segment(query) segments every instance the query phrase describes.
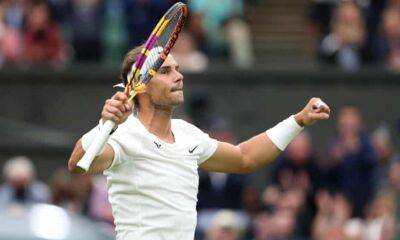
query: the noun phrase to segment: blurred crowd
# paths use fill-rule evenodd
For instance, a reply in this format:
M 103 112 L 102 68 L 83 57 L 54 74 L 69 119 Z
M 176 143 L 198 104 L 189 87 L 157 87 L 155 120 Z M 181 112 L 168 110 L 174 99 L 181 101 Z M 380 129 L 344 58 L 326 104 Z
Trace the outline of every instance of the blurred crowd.
M 400 159 L 397 155 L 390 136 L 390 129 L 384 124 L 370 134 L 365 131 L 360 111 L 355 106 L 343 106 L 338 113 L 336 133 L 323 155 L 317 155 L 310 135 L 306 130 L 297 136 L 280 157 L 261 171 L 268 171 L 266 182 L 251 183 L 251 175 L 240 175 L 199 171 L 198 220 L 196 235 L 197 240 L 339 240 L 400 240 Z M 64 168 L 54 171 L 46 184 L 36 179 L 36 170 L 32 160 L 24 156 L 17 156 L 8 160 L 3 167 L 3 182 L 0 187 L 0 208 L 14 204 L 51 203 L 62 207 L 70 212 L 84 215 L 101 224 L 108 233 L 113 233 L 113 220 L 111 208 L 108 202 L 106 179 L 102 176 L 72 175 Z M 233 143 L 238 142 L 227 120 L 213 115 L 207 98 L 201 97 L 192 99 L 189 105 L 189 120 L 206 130 L 215 138 Z M 210 115 L 198 114 L 203 111 L 208 111 Z
M 62 66 L 72 62 L 94 62 L 119 63 L 123 55 L 127 50 L 144 42 L 157 22 L 167 9 L 178 1 L 172 0 L 0 0 L 0 65 L 15 65 L 19 66 L 40 65 Z M 244 5 L 242 0 L 225 0 L 221 1 L 201 0 L 191 0 L 188 4 L 190 11 L 190 15 L 184 32 L 175 47 L 176 57 L 181 64 L 183 71 L 196 72 L 206 70 L 210 57 L 231 59 L 232 63 L 239 67 L 249 66 L 253 60 L 249 27 L 244 18 Z
M 375 65 L 393 70 L 400 70 L 400 0 L 314 0 L 311 11 L 311 33 L 317 38 L 319 43 L 318 52 L 318 57 L 320 61 L 330 65 L 336 65 L 343 69 L 353 71 L 367 65 Z
M 41 65 L 63 66 L 70 63 L 91 62 L 119 63 L 124 53 L 129 49 L 143 43 L 160 17 L 176 0 L 0 0 L 0 64 L 22 66 L 43 64 Z M 343 69 L 353 71 L 366 66 L 376 66 L 394 70 L 400 70 L 400 0 L 313 0 L 310 13 L 310 34 L 318 41 L 317 56 L 321 63 L 338 66 Z M 187 0 L 190 15 L 185 28 L 173 51 L 184 72 L 203 72 L 214 61 L 231 62 L 234 66 L 244 68 L 251 66 L 254 62 L 251 30 L 247 19 L 250 13 L 249 8 L 256 9 L 258 0 Z

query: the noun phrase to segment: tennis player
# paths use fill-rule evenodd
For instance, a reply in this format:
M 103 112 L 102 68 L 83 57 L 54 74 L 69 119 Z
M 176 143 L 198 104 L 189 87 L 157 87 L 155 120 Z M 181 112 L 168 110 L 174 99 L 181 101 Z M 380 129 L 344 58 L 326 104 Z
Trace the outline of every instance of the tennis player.
M 107 176 L 109 199 L 112 206 L 118 240 L 193 240 L 196 223 L 196 208 L 199 176 L 198 167 L 210 171 L 233 173 L 250 173 L 274 160 L 304 127 L 329 118 L 330 109 L 320 98 L 312 98 L 301 112 L 289 117 L 268 130 L 236 146 L 213 139 L 192 124 L 179 119 L 171 119 L 173 109 L 184 102 L 183 86 L 184 82 L 177 63 L 170 54 L 165 62 L 147 86 L 146 91 L 137 95 L 134 100 L 134 108 L 123 92 L 118 92 L 105 102 L 99 125 L 110 119 L 116 122 L 118 126 L 101 152 L 95 159 L 88 172 L 93 174 L 102 172 Z M 70 171 L 74 172 L 79 161 L 99 130 L 97 125 L 77 142 L 68 163 Z M 125 79 L 141 48 L 137 48 L 130 51 L 124 59 L 120 78 Z

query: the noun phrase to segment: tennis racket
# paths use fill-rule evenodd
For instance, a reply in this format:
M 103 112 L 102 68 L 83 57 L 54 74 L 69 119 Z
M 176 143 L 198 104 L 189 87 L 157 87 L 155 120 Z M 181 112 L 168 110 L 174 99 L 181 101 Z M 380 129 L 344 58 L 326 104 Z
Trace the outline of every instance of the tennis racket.
M 136 61 L 132 66 L 126 80 L 125 92 L 131 101 L 137 93 L 143 92 L 146 85 L 157 72 L 166 59 L 173 47 L 182 29 L 188 14 L 187 6 L 184 3 L 178 2 L 171 7 L 158 22 L 143 47 Z M 77 164 L 80 172 L 87 172 L 96 155 L 101 151 L 109 138 L 112 130 L 116 125 L 112 120 L 107 120 L 101 127 L 101 128 L 97 135 L 82 158 Z

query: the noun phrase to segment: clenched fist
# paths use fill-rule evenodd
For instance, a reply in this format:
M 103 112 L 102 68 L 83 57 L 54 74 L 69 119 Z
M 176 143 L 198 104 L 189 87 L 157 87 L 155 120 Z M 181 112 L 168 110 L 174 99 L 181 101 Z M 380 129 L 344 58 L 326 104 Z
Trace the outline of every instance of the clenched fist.
M 304 109 L 295 115 L 295 119 L 297 123 L 301 126 L 308 126 L 313 124 L 318 121 L 328 119 L 330 116 L 330 107 L 319 98 L 312 98 L 304 108 Z
M 117 92 L 111 99 L 107 99 L 104 105 L 101 115 L 102 121 L 105 122 L 106 120 L 110 120 L 114 121 L 117 125 L 123 123 L 128 117 L 132 112 L 133 104 L 133 102 L 128 100 L 128 98 L 125 93 L 121 92 Z

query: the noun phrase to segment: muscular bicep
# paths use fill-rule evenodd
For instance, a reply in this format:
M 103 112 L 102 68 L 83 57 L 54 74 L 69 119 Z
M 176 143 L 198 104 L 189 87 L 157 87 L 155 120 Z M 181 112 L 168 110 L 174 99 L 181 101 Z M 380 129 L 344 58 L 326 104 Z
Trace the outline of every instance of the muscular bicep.
M 279 155 L 280 151 L 272 142 L 264 132 L 236 146 L 225 142 L 219 142 L 215 153 L 206 161 L 199 166 L 208 171 L 212 171 L 234 173 L 249 173 L 263 166 L 274 159 Z
M 239 172 L 242 167 L 243 162 L 242 161 L 243 155 L 239 146 L 236 146 L 229 143 L 223 142 L 218 142 L 217 148 L 213 155 L 206 161 L 201 164 L 200 167 L 208 171 L 223 172 L 234 173 Z

